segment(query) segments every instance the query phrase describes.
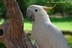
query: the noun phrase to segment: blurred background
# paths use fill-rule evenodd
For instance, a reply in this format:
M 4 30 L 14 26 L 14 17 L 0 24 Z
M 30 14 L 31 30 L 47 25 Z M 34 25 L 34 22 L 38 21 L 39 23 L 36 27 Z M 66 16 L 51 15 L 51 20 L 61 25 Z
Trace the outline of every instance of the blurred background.
M 26 10 L 29 5 L 33 5 L 33 4 L 45 6 L 51 7 L 55 6 L 54 7 L 52 10 L 48 10 L 47 13 L 48 13 L 51 20 L 53 24 L 55 24 L 63 33 L 70 47 L 71 48 L 72 48 L 72 0 L 17 0 L 17 1 L 22 12 L 24 16 L 24 22 L 23 26 L 24 24 L 24 29 L 27 34 L 30 35 L 31 35 L 32 26 L 32 22 L 31 21 L 27 19 L 26 14 Z M 4 23 L 7 18 L 6 15 L 6 9 L 4 5 L 2 0 L 0 0 L 0 25 Z M 0 48 L 3 48 L 3 43 L 0 43 Z M 30 37 L 31 39 L 31 36 Z

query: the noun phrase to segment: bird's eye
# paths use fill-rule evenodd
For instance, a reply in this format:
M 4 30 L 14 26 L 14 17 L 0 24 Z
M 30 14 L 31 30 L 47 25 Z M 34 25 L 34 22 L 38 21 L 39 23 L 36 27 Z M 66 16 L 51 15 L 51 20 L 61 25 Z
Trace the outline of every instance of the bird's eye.
M 36 10 L 35 8 L 35 12 L 38 12 L 37 8 Z

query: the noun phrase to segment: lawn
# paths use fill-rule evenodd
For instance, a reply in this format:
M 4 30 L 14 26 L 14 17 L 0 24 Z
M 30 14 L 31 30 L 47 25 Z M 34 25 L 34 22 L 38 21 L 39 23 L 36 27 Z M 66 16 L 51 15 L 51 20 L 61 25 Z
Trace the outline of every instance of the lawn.
M 53 24 L 54 24 L 59 28 L 61 29 L 59 30 L 71 31 L 72 31 L 72 17 L 68 17 L 58 18 L 54 18 L 52 17 L 50 18 Z M 26 19 L 24 19 L 24 30 L 29 31 L 33 30 L 32 29 L 32 22 L 30 20 Z M 72 36 L 68 35 L 64 35 L 70 47 L 71 48 L 72 48 Z M 0 48 L 3 48 L 3 44 L 1 42 L 0 44 Z M 0 20 L 0 24 L 1 24 L 5 21 L 3 20 L 4 19 Z
M 59 28 L 61 29 L 59 30 L 63 30 L 72 31 L 72 26 L 71 28 L 72 24 L 72 17 L 68 17 L 60 18 L 52 18 L 54 17 L 50 18 L 53 24 L 54 24 Z M 25 30 L 32 30 L 32 25 L 31 21 L 30 21 L 26 19 L 25 18 L 24 29 Z
M 59 30 L 66 30 L 64 31 L 68 30 L 66 31 L 72 31 L 72 17 L 68 17 L 58 18 L 51 17 L 50 19 L 54 25 L 55 25 L 59 28 L 61 29 Z M 32 22 L 30 20 L 26 19 L 24 21 L 24 30 L 32 30 Z M 1 19 L 0 22 L 1 25 L 4 21 L 4 19 Z
M 72 17 L 67 17 L 59 18 L 55 18 L 51 17 L 50 20 L 51 18 L 52 23 L 58 27 L 59 28 L 61 29 L 59 30 L 71 31 L 72 31 Z M 26 19 L 25 18 L 24 29 L 24 30 L 29 31 L 33 30 L 32 29 L 32 22 Z M 70 48 L 72 48 L 72 36 L 68 35 L 64 35 L 68 43 Z

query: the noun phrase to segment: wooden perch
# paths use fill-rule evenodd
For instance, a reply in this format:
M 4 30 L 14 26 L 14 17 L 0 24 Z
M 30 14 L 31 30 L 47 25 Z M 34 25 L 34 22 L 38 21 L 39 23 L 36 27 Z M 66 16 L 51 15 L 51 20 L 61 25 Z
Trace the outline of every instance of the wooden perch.
M 6 23 L 0 26 L 0 41 L 2 41 L 6 47 L 7 48 L 32 48 L 31 42 L 29 41 L 26 35 L 23 31 L 23 22 L 22 18 L 23 16 L 16 1 L 17 0 L 3 0 L 4 3 L 7 11 L 7 16 L 8 18 Z

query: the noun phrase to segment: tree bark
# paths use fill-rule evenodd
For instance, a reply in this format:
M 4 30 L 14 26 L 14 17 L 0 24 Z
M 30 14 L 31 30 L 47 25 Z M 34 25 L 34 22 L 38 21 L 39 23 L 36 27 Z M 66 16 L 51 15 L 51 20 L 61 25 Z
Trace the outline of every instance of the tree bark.
M 7 48 L 32 48 L 31 42 L 28 40 L 27 36 L 23 31 L 23 22 L 22 18 L 23 16 L 16 1 L 17 0 L 3 0 L 4 3 L 7 11 L 7 16 L 8 18 L 6 23 L 0 26 L 0 34 L 1 32 L 0 37 L 0 41 L 2 41 L 6 47 Z

